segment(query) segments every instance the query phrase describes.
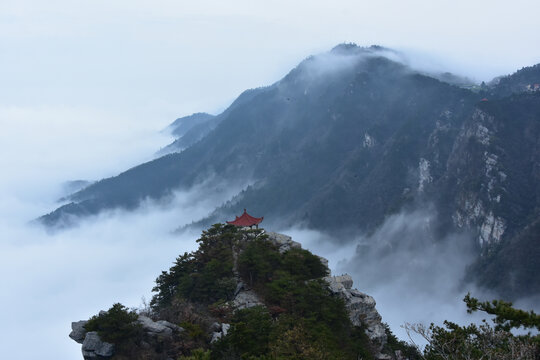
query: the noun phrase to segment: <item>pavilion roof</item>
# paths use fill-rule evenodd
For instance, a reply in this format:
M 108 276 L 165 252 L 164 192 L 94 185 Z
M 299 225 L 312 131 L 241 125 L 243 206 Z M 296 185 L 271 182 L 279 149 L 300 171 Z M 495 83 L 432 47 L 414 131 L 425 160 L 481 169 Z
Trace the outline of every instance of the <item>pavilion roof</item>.
M 227 221 L 227 223 L 233 225 L 241 227 L 246 227 L 250 226 L 257 225 L 263 221 L 264 217 L 258 218 L 252 216 L 247 213 L 246 209 L 244 209 L 244 213 L 239 217 L 237 215 L 235 221 Z

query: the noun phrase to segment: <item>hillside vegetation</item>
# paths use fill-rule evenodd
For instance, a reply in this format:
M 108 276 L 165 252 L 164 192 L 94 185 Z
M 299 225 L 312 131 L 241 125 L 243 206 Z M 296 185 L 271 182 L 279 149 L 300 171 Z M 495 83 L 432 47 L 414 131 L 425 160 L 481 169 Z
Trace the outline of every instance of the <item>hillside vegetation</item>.
M 183 330 L 152 343 L 145 336 L 133 313 L 116 303 L 109 311 L 90 319 L 85 325 L 86 331 L 97 331 L 102 340 L 116 344 L 113 359 L 335 359 L 372 359 L 381 357 L 381 350 L 392 355 L 397 350 L 417 356 L 413 348 L 395 339 L 388 329 L 389 342 L 382 348 L 367 337 L 364 327 L 352 325 L 343 300 L 331 292 L 325 278 L 329 272 L 319 257 L 299 247 L 292 247 L 280 253 L 279 246 L 270 241 L 262 229 L 243 230 L 230 225 L 217 224 L 202 233 L 197 251 L 179 256 L 172 267 L 157 278 L 150 307 L 142 313 L 153 318 L 179 325 Z M 238 302 L 238 297 L 251 297 L 248 301 Z
M 199 247 L 195 252 L 181 254 L 168 271 L 163 271 L 156 280 L 155 293 L 148 307 L 137 312 L 118 304 L 84 322 L 83 334 L 79 336 L 85 359 L 154 359 L 159 360 L 262 359 L 362 359 L 497 360 L 536 360 L 540 358 L 540 337 L 536 335 L 514 335 L 510 330 L 520 328 L 540 330 L 540 315 L 513 308 L 511 303 L 503 301 L 482 302 L 468 295 L 464 299 L 469 312 L 482 311 L 494 316 L 495 327 L 486 322 L 479 326 L 475 324 L 462 326 L 447 320 L 443 326 L 404 325 L 408 331 L 422 336 L 427 343 L 425 348 L 399 341 L 386 325 L 383 344 L 370 336 L 361 314 L 359 327 L 351 322 L 351 313 L 344 300 L 333 291 L 328 269 L 321 258 L 289 242 L 276 242 L 261 229 L 249 230 L 216 223 L 198 238 Z M 362 294 L 355 290 L 350 294 Z M 104 355 L 103 347 L 109 352 Z M 71 337 L 78 341 L 72 332 Z

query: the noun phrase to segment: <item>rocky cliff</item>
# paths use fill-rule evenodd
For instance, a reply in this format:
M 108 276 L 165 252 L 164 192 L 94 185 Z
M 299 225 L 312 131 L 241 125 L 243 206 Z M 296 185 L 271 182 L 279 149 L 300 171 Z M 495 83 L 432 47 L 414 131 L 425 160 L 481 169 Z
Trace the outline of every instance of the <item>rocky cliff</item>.
M 120 303 L 107 310 L 87 321 L 73 322 L 70 337 L 81 344 L 84 359 L 136 358 L 174 359 L 203 351 L 215 358 L 246 358 L 248 354 L 282 359 L 285 353 L 302 358 L 336 356 L 355 359 L 360 353 L 367 358 L 384 359 L 395 359 L 394 349 L 388 347 L 386 330 L 373 298 L 353 288 L 353 279 L 348 275 L 330 276 L 326 259 L 312 255 L 286 235 L 260 230 L 254 231 L 219 225 L 214 231 L 203 233 L 198 251 L 184 257 L 199 263 L 207 254 L 221 258 L 205 259 L 213 268 L 220 265 L 216 260 L 231 268 L 226 269 L 227 279 L 214 277 L 207 285 L 212 289 L 199 289 L 195 297 L 196 284 L 191 283 L 188 290 L 182 288 L 185 277 L 199 279 L 205 276 L 206 266 L 189 274 L 178 274 L 175 267 L 158 277 L 152 309 L 142 313 L 131 313 L 132 318 L 119 325 L 112 314 L 119 314 Z M 173 296 L 167 299 L 160 286 L 165 277 L 174 274 L 175 282 L 167 281 L 167 290 L 175 288 Z M 120 339 L 119 332 L 125 331 L 126 327 L 131 327 L 129 339 L 117 340 L 117 344 L 105 341 L 100 335 L 108 339 Z M 335 335 L 315 327 L 327 327 L 350 339 L 331 338 Z M 246 348 L 244 343 L 252 341 L 251 336 L 261 342 Z M 225 282 L 229 293 L 216 296 Z M 255 321 L 253 333 L 245 332 L 251 321 Z M 274 270 L 266 267 L 268 260 L 273 262 Z M 292 346 L 298 342 L 304 343 L 301 347 Z M 265 274 L 258 273 L 258 269 L 265 269 Z M 317 337 L 321 343 L 312 343 Z M 177 260 L 176 267 L 182 262 Z

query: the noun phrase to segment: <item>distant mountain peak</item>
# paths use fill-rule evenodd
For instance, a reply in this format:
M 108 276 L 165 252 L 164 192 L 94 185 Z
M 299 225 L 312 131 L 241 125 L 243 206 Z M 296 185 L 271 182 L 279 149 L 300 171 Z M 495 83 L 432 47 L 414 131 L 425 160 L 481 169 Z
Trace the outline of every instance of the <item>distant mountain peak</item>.
M 390 216 L 422 203 L 435 202 L 440 221 L 437 231 L 444 235 L 457 230 L 482 236 L 483 252 L 491 251 L 505 263 L 503 249 L 531 221 L 536 219 L 540 201 L 540 182 L 538 140 L 540 136 L 540 91 L 535 90 L 540 82 L 540 66 L 530 67 L 502 79 L 498 85 L 477 90 L 458 86 L 465 81 L 445 72 L 438 76 L 413 70 L 402 61 L 398 52 L 378 46 L 360 47 L 354 44 L 340 44 L 330 51 L 310 57 L 273 85 L 244 92 L 222 113 L 213 117 L 207 114 L 195 114 L 179 122 L 202 117 L 207 119 L 181 136 L 169 150 L 175 153 L 135 167 L 115 177 L 97 182 L 70 196 L 72 202 L 41 218 L 44 223 L 53 225 L 113 208 L 134 209 L 145 199 L 164 199 L 178 189 L 189 191 L 210 178 L 217 184 L 254 184 L 214 212 L 205 222 L 217 217 L 230 216 L 240 209 L 248 208 L 286 226 L 303 225 L 316 230 L 368 232 L 377 230 Z M 530 294 L 540 287 L 540 280 L 530 281 L 527 286 L 513 285 L 512 279 L 497 280 L 491 275 L 482 283 L 516 294 Z M 526 265 L 517 276 L 524 280 L 539 264 L 519 260 Z M 515 270 L 516 262 L 511 259 L 497 269 Z M 534 231 L 520 239 L 526 244 L 538 234 Z M 478 272 L 487 274 L 488 265 Z M 479 102 L 485 96 L 489 101 Z
M 373 45 L 366 47 L 358 45 L 354 43 L 341 43 L 332 48 L 330 52 L 333 53 L 358 53 L 360 52 L 371 53 L 379 51 L 388 51 L 395 52 L 395 50 L 378 45 Z

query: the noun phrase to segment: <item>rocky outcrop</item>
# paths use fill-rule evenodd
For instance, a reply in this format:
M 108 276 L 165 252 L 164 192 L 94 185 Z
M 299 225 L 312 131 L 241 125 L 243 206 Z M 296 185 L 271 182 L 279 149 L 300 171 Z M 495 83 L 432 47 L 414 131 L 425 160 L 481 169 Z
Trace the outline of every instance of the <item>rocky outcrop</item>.
M 97 332 L 88 332 L 85 336 L 82 346 L 82 353 L 85 360 L 109 359 L 114 353 L 114 345 L 101 340 Z
M 181 327 L 164 320 L 154 321 L 148 317 L 139 314 L 138 322 L 142 327 L 146 334 L 151 337 L 159 337 L 157 336 L 166 337 L 172 337 L 174 332 L 181 332 L 185 330 Z
M 212 327 L 214 331 L 212 334 L 211 343 L 213 343 L 217 341 L 223 337 L 226 336 L 230 328 L 230 324 L 224 323 L 214 323 Z
M 340 276 L 328 276 L 324 278 L 332 295 L 343 299 L 352 325 L 364 328 L 371 344 L 370 351 L 374 351 L 377 359 L 391 359 L 388 355 L 380 353 L 387 342 L 386 330 L 381 321 L 382 319 L 375 307 L 376 304 L 374 298 L 353 288 L 353 281 L 350 275 L 345 274 Z M 148 316 L 138 315 L 136 320 L 144 334 L 141 343 L 142 349 L 147 350 L 162 348 L 164 342 L 170 344 L 180 339 L 177 335 L 183 332 L 183 328 L 168 321 L 162 320 L 155 321 Z M 114 345 L 101 340 L 97 332 L 87 332 L 85 328 L 87 321 L 72 322 L 72 330 L 69 336 L 75 341 L 82 344 L 83 359 L 110 359 L 114 354 Z M 232 312 L 256 306 L 266 306 L 264 299 L 245 283 L 238 273 L 238 260 L 242 247 L 237 245 L 233 249 L 233 270 L 236 286 L 233 299 L 222 305 L 225 311 Z M 301 244 L 292 240 L 291 236 L 269 232 L 267 239 L 277 246 L 279 253 L 284 253 L 294 248 L 301 248 Z M 231 324 L 215 322 L 206 327 L 207 340 L 213 343 L 228 335 Z M 247 232 L 242 241 L 249 242 L 265 232 L 255 234 Z M 326 267 L 328 275 L 330 272 L 327 259 L 319 257 L 321 261 Z M 101 311 L 100 316 L 107 315 L 105 311 Z
M 88 321 L 81 320 L 83 321 L 72 322 L 71 326 L 72 330 L 70 334 L 69 335 L 70 338 L 77 342 L 81 344 L 83 343 L 87 332 L 85 328 L 84 327 L 87 322 Z
M 266 235 L 268 235 L 268 239 L 273 243 L 279 247 L 279 252 L 283 254 L 284 253 L 292 248 L 301 248 L 301 244 L 297 242 L 293 241 L 291 237 L 286 235 L 273 232 L 266 232 Z
M 256 306 L 263 305 L 264 304 L 258 295 L 252 290 L 246 290 L 242 289 L 236 296 L 232 302 L 232 305 L 234 308 L 239 310 Z
M 87 321 L 83 321 L 72 322 L 72 330 L 69 337 L 82 345 L 82 353 L 85 360 L 101 360 L 108 359 L 114 355 L 114 344 L 102 341 L 96 331 L 87 332 L 85 328 Z M 145 341 L 150 347 L 153 341 L 160 341 L 165 338 L 172 338 L 174 334 L 180 333 L 185 330 L 181 327 L 164 320 L 154 321 L 147 316 L 139 315 L 137 321 L 140 325 L 146 336 Z M 100 315 L 106 312 L 100 311 Z
M 88 321 L 82 321 L 72 322 L 72 330 L 69 337 L 82 345 L 82 349 L 83 359 L 88 360 L 109 359 L 114 353 L 114 344 L 108 343 L 101 340 L 97 332 L 87 332 L 84 327 Z
M 378 358 L 384 359 L 386 355 L 379 353 L 387 342 L 387 338 L 385 329 L 382 323 L 382 318 L 375 307 L 376 303 L 373 297 L 361 292 L 356 289 L 352 289 L 353 281 L 350 275 L 346 274 L 339 276 L 329 276 L 324 279 L 329 285 L 330 291 L 343 299 L 351 321 L 354 326 L 364 326 L 367 335 L 378 348 L 379 354 Z
M 482 110 L 477 108 L 472 115 L 470 120 L 463 125 L 455 141 L 452 152 L 449 158 L 447 176 L 451 181 L 454 194 L 455 207 L 451 216 L 454 226 L 476 234 L 477 241 L 480 248 L 485 249 L 492 247 L 492 245 L 500 243 L 507 228 L 508 220 L 501 216 L 504 212 L 501 204 L 507 196 L 509 187 L 507 171 L 503 160 L 508 157 L 500 142 L 499 128 L 503 125 L 493 116 Z
M 290 236 L 278 233 L 272 232 L 266 232 L 266 235 L 268 235 L 268 239 L 273 243 L 278 246 L 280 253 L 284 253 L 292 248 L 301 248 L 301 244 L 297 242 L 292 240 Z M 313 254 L 318 256 L 322 263 L 328 268 L 328 261 L 326 258 Z

